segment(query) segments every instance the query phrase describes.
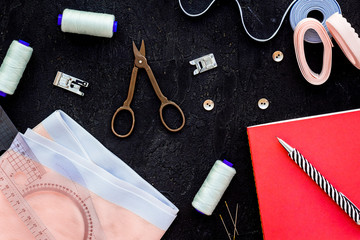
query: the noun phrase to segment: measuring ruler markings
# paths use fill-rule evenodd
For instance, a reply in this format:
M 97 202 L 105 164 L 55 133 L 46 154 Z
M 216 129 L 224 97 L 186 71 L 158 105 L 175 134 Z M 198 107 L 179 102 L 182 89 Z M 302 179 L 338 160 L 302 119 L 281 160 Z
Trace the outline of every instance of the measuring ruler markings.
M 47 172 L 43 166 L 34 159 L 36 159 L 32 152 L 27 145 L 21 135 L 18 135 L 13 142 L 9 150 L 2 155 L 0 159 L 0 189 L 18 215 L 37 240 L 56 240 L 46 226 L 37 215 L 25 198 L 32 193 L 40 191 L 51 191 L 60 193 L 70 198 L 80 211 L 84 222 L 85 231 L 83 239 L 86 240 L 106 239 L 103 232 L 91 199 L 90 194 L 87 189 L 65 177 L 55 172 L 51 171 Z M 20 184 L 16 183 L 15 176 L 19 173 L 26 174 L 26 184 Z
M 31 232 L 37 240 L 50 240 L 55 239 L 46 227 L 34 212 L 21 193 L 17 187 L 13 179 L 15 175 L 20 169 L 24 170 L 27 177 L 28 184 L 33 183 L 37 178 L 41 178 L 42 172 L 40 169 L 35 166 L 32 160 L 22 161 L 26 158 L 21 159 L 21 154 L 16 152 L 12 152 L 14 148 L 14 145 L 20 146 L 20 144 L 15 142 L 18 140 L 14 140 L 10 150 L 3 154 L 1 158 L 1 167 L 0 187 L 2 192 L 13 208 L 20 218 Z M 31 170 L 33 174 L 29 174 Z M 21 148 L 20 151 L 24 152 Z M 22 163 L 22 166 L 18 165 Z

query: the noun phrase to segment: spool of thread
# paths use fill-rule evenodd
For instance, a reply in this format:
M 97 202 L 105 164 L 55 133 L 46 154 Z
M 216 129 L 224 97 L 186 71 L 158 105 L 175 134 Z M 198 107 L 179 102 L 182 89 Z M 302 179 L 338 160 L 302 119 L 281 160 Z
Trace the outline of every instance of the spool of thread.
M 237 171 L 233 168 L 233 164 L 225 160 L 221 161 L 217 160 L 213 166 L 204 182 L 192 201 L 192 206 L 198 211 L 209 216 L 211 215 L 224 193 L 230 183 L 236 172 Z
M 33 50 L 27 42 L 20 40 L 18 41 L 14 40 L 11 44 L 4 59 L 0 68 L 0 96 L 4 97 L 8 94 L 12 95 L 15 91 L 31 57 Z
M 58 14 L 58 24 L 63 32 L 82 34 L 103 37 L 111 38 L 114 32 L 117 32 L 117 21 L 115 21 L 115 16 L 110 14 L 98 13 L 82 11 L 69 9 L 65 9 L 62 14 Z
M 326 20 L 335 13 L 337 12 L 341 13 L 341 8 L 336 0 L 298 0 L 293 6 L 290 13 L 290 25 L 294 31 L 299 22 L 308 17 L 309 13 L 318 11 L 323 15 L 323 19 L 322 19 L 321 23 L 331 38 L 331 35 L 326 25 Z M 320 43 L 321 39 L 315 31 L 310 28 L 305 34 L 304 41 L 311 43 Z

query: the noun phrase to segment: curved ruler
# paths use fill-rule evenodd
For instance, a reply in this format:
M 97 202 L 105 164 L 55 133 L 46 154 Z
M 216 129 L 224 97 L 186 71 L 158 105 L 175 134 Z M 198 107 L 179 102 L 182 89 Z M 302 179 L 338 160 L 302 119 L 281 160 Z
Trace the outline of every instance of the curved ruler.
M 21 135 L 17 135 L 9 150 L 4 153 L 0 159 L 0 189 L 20 218 L 31 232 L 36 240 L 52 240 L 56 238 L 53 235 L 31 207 L 26 199 L 29 194 L 40 191 L 52 191 L 66 196 L 73 201 L 81 213 L 84 223 L 85 228 L 83 240 L 96 240 L 105 239 L 105 237 L 91 199 L 89 191 L 69 178 L 77 178 L 77 182 L 81 181 L 81 176 L 74 166 L 67 166 L 61 174 L 45 168 L 38 162 Z M 15 178 L 18 173 L 25 174 L 26 178 L 25 184 L 18 184 Z

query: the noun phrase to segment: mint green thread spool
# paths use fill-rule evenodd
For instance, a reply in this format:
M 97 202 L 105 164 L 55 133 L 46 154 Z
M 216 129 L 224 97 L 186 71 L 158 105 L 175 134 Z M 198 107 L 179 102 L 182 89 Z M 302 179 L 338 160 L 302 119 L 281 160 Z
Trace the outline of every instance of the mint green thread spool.
M 201 187 L 195 196 L 192 202 L 192 206 L 198 211 L 206 215 L 210 216 L 213 212 L 228 186 L 236 173 L 236 170 L 232 166 L 234 165 L 226 160 L 221 161 L 217 160 L 213 166 Z
M 0 90 L 1 96 L 5 97 L 6 94 L 13 95 L 19 83 L 22 76 L 31 57 L 33 50 L 29 45 L 29 44 L 21 40 L 18 41 L 14 40 L 11 44 L 3 61 L 0 68 Z

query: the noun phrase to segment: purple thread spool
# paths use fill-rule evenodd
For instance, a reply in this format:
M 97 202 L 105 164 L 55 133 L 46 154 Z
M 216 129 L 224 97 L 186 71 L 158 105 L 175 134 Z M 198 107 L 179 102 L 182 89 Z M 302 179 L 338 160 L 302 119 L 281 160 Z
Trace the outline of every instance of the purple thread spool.
M 26 46 L 30 46 L 30 44 L 24 41 L 19 39 L 18 42 Z M 0 95 L 1 97 L 5 97 L 8 95 L 4 92 L 0 91 Z

